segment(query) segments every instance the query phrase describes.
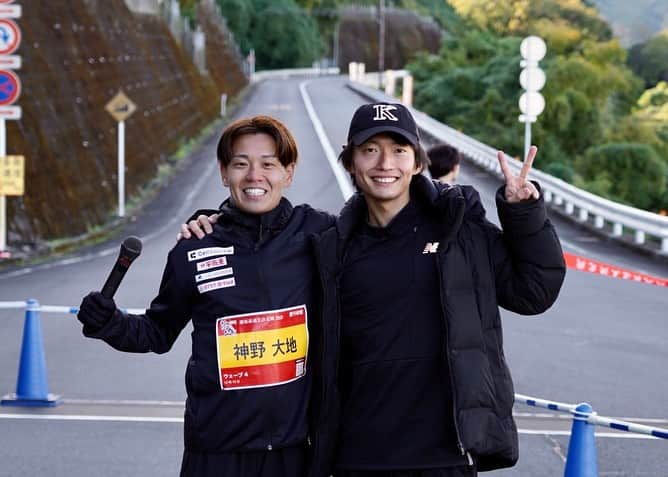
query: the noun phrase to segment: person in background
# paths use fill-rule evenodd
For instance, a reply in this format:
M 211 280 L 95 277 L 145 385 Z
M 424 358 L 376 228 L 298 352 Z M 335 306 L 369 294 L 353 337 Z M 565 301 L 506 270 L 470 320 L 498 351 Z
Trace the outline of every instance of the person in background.
M 439 144 L 430 148 L 427 153 L 431 163 L 428 168 L 432 178 L 444 184 L 455 184 L 460 171 L 461 154 L 457 149 L 447 144 Z
M 78 314 L 85 336 L 100 339 L 122 352 L 168 352 L 187 323 L 192 320 L 192 350 L 185 376 L 187 394 L 184 428 L 184 449 L 181 477 L 302 477 L 308 474 L 309 456 L 308 435 L 313 426 L 308 402 L 320 401 L 323 388 L 311 378 L 324 348 L 310 346 L 308 342 L 322 339 L 315 263 L 307 237 L 333 226 L 334 217 L 305 205 L 293 206 L 282 194 L 291 184 L 297 160 L 297 146 L 291 133 L 282 123 L 265 115 L 233 121 L 223 132 L 216 151 L 222 180 L 230 195 L 217 212 L 217 222 L 203 241 L 182 240 L 170 251 L 158 294 L 143 316 L 123 313 L 112 300 L 94 291 L 84 298 Z

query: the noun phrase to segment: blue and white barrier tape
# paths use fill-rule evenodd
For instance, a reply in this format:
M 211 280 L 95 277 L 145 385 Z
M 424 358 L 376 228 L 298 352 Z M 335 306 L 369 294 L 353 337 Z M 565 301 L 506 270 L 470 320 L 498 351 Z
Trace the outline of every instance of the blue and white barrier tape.
M 29 308 L 33 310 L 41 311 L 47 313 L 54 313 L 77 314 L 80 308 L 76 307 L 49 305 L 29 306 L 28 302 L 24 301 L 17 301 L 15 302 L 0 302 L 0 309 L 22 309 Z M 147 310 L 136 308 L 119 308 L 124 312 L 132 314 L 143 314 Z
M 555 402 L 520 394 L 515 394 L 516 401 L 530 406 L 544 408 L 557 411 L 568 412 L 578 416 L 583 416 L 583 420 L 593 425 L 599 425 L 622 431 L 644 434 L 663 439 L 668 439 L 668 429 L 647 426 L 629 422 L 596 415 L 596 412 L 588 413 L 584 413 L 580 411 L 576 411 L 577 405 Z

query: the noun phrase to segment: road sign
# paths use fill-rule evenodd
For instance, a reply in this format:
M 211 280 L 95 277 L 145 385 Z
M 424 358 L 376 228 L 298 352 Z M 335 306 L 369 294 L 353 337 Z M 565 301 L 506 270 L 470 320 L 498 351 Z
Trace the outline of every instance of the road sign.
M 20 18 L 22 15 L 22 10 L 20 5 L 0 5 L 0 18 L 4 19 L 7 18 Z
M 13 70 L 20 69 L 22 65 L 22 57 L 18 55 L 5 55 L 0 57 L 0 70 L 11 69 Z
M 0 120 L 16 120 L 21 119 L 22 111 L 20 106 L 0 106 Z
M 19 78 L 12 71 L 0 71 L 0 106 L 5 106 L 13 104 L 19 97 L 21 92 L 21 84 Z
M 19 196 L 24 195 L 24 189 L 25 163 L 24 156 L 7 156 L 5 157 L 0 157 L 0 195 L 5 196 Z
M 114 119 L 119 122 L 123 121 L 130 117 L 136 110 L 137 106 L 125 95 L 123 91 L 119 91 L 107 104 L 105 108 Z
M 0 0 L 0 5 L 9 4 L 13 3 L 16 0 Z
M 13 53 L 19 46 L 21 42 L 21 32 L 17 25 L 13 20 L 7 19 L 0 19 L 0 55 L 8 55 Z

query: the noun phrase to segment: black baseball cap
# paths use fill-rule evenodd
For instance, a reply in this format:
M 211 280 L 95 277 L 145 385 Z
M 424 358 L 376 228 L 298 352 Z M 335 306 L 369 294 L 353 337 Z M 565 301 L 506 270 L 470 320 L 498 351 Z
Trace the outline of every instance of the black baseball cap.
M 357 146 L 361 145 L 373 136 L 382 133 L 395 133 L 400 135 L 409 141 L 409 143 L 415 147 L 419 147 L 419 135 L 417 126 L 414 119 L 409 111 L 404 105 L 397 103 L 373 103 L 360 106 L 355 112 L 351 121 L 348 134 L 348 142 L 352 142 Z

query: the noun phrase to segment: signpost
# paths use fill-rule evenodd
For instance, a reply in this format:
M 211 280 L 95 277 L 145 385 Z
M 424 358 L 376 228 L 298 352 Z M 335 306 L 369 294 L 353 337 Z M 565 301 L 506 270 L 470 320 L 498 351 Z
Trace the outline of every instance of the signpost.
M 5 196 L 20 196 L 24 194 L 25 174 L 25 163 L 24 156 L 6 156 L 1 158 L 0 159 L 0 195 Z
M 19 77 L 10 70 L 21 68 L 21 57 L 13 54 L 19 47 L 21 42 L 21 31 L 16 23 L 12 19 L 21 18 L 21 5 L 11 5 L 15 0 L 0 0 L 0 258 L 9 258 L 10 254 L 7 250 L 7 237 L 6 196 L 13 195 L 23 195 L 24 191 L 25 163 L 23 156 L 7 156 L 6 120 L 17 120 L 21 118 L 21 107 L 13 105 L 21 95 L 21 83 Z
M 521 71 L 519 80 L 522 87 L 525 91 L 521 96 L 519 100 L 519 106 L 522 113 L 519 117 L 519 121 L 525 123 L 524 158 L 526 158 L 531 144 L 531 124 L 537 120 L 537 116 L 541 114 L 545 107 L 545 102 L 543 97 L 539 92 L 545 84 L 546 79 L 543 70 L 538 67 L 538 62 L 543 59 L 546 53 L 546 44 L 540 37 L 534 36 L 530 36 L 523 39 L 520 46 L 521 55 L 523 59 L 520 64 L 524 69 Z
M 137 109 L 136 105 L 127 97 L 123 91 L 119 91 L 105 106 L 106 111 L 118 122 L 118 171 L 117 175 L 118 189 L 118 213 L 119 217 L 124 217 L 125 213 L 125 120 L 131 116 Z

